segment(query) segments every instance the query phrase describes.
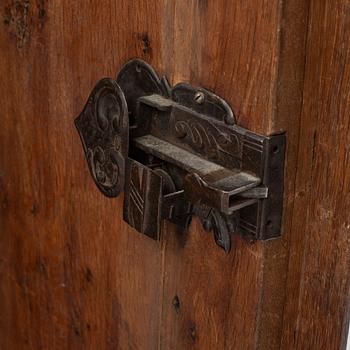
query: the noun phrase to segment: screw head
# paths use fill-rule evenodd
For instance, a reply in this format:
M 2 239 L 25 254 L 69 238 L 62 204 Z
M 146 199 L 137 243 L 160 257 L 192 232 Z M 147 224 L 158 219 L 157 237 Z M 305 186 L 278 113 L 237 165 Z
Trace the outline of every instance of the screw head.
M 203 92 L 198 91 L 198 92 L 195 93 L 194 100 L 197 104 L 202 104 L 204 101 L 205 96 L 204 96 Z

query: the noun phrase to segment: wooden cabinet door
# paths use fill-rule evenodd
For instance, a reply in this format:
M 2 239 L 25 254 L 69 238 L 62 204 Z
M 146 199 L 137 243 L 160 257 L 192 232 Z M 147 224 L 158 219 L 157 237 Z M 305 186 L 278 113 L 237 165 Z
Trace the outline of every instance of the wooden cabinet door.
M 350 84 L 350 14 L 348 0 L 321 1 L 315 0 L 117 0 L 89 1 L 3 0 L 0 4 L 0 315 L 0 349 L 202 349 L 344 349 L 348 323 L 350 224 L 349 90 Z M 109 199 L 101 195 L 90 178 L 74 123 L 96 81 L 105 76 L 114 77 L 124 62 L 136 56 L 146 60 L 173 83 L 184 81 L 212 90 L 229 102 L 241 126 L 266 135 L 287 131 L 283 238 L 250 244 L 235 234 L 231 252 L 227 254 L 215 246 L 211 235 L 206 234 L 196 219 L 186 235 L 179 235 L 171 224 L 165 222 L 162 242 L 154 241 L 130 228 L 122 219 L 123 198 Z

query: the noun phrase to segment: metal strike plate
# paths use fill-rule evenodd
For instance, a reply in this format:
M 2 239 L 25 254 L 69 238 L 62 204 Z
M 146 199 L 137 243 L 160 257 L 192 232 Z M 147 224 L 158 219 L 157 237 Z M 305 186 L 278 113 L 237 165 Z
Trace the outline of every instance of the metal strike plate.
M 226 251 L 231 250 L 231 233 L 238 232 L 252 239 L 268 239 L 280 236 L 283 201 L 283 176 L 285 145 L 285 134 L 267 136 L 259 135 L 237 125 L 234 114 L 228 104 L 218 96 L 204 89 L 181 83 L 171 87 L 166 78 L 160 79 L 152 68 L 142 60 L 136 59 L 127 63 L 121 70 L 116 80 L 103 79 L 93 91 L 83 112 L 75 121 L 80 134 L 91 173 L 99 189 L 107 196 L 116 196 L 124 188 L 124 220 L 137 230 L 158 241 L 161 236 L 161 220 L 166 219 L 176 224 L 182 231 L 186 231 L 194 214 L 201 219 L 204 229 L 213 232 L 216 243 Z

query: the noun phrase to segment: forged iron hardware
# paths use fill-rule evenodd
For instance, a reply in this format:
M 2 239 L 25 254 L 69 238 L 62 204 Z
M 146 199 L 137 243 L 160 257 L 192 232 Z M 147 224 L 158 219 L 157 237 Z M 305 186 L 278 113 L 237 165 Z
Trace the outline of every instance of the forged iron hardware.
M 82 113 L 76 118 L 75 123 L 80 135 L 91 174 L 99 190 L 108 197 L 118 196 L 124 189 L 124 220 L 137 230 L 158 241 L 161 236 L 161 220 L 166 219 L 176 224 L 182 231 L 186 231 L 194 214 L 199 217 L 206 231 L 213 231 L 216 243 L 226 251 L 231 250 L 231 233 L 238 232 L 252 239 L 268 239 L 280 236 L 283 199 L 283 173 L 285 146 L 285 135 L 262 136 L 238 126 L 232 110 L 224 100 L 209 91 L 181 82 L 172 88 L 164 76 L 161 80 L 151 66 L 139 59 L 134 59 L 125 64 L 115 80 L 107 78 L 101 80 L 93 90 Z

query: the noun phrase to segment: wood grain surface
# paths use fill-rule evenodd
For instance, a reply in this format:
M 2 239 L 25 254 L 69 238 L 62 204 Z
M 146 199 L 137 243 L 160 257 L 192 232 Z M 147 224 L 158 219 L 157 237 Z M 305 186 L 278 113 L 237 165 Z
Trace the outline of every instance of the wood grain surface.
M 0 292 L 0 349 L 156 349 L 158 343 L 159 319 L 162 291 L 160 287 L 162 273 L 160 244 L 132 231 L 122 220 L 122 198 L 111 200 L 102 196 L 92 181 L 73 122 L 82 109 L 90 92 L 97 81 L 104 76 L 115 76 L 119 68 L 129 57 L 139 56 L 156 65 L 160 43 L 158 27 L 160 22 L 160 7 L 157 2 L 139 1 L 53 1 L 1 1 L 0 63 L 1 119 L 0 137 L 1 195 Z
M 345 349 L 349 322 L 350 234 L 350 152 L 349 148 L 350 132 L 350 11 L 349 1 L 337 0 L 330 2 L 311 1 L 309 19 L 303 100 L 298 147 L 298 158 L 295 197 L 289 242 L 289 263 L 287 273 L 288 278 L 281 349 Z
M 349 154 L 350 14 L 348 1 L 321 2 L 316 0 L 237 0 L 87 1 L 5 0 L 0 3 L 0 320 L 0 349 L 198 349 L 202 350 L 223 349 L 338 349 L 344 346 L 349 311 L 349 199 L 350 173 Z M 166 222 L 162 242 L 155 242 L 131 229 L 122 220 L 122 198 L 112 200 L 102 196 L 91 179 L 73 123 L 95 83 L 104 76 L 114 76 L 125 61 L 133 57 L 142 57 L 173 82 L 185 81 L 211 89 L 230 102 L 240 125 L 264 134 L 288 132 L 283 239 L 251 244 L 235 235 L 232 251 L 227 255 L 215 245 L 212 235 L 205 232 L 195 219 L 188 234 L 182 235 Z

